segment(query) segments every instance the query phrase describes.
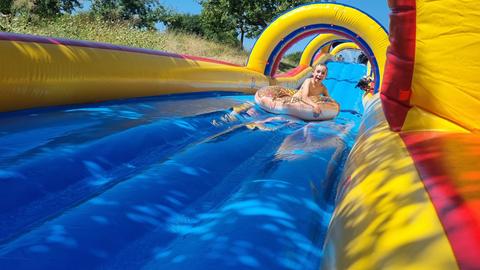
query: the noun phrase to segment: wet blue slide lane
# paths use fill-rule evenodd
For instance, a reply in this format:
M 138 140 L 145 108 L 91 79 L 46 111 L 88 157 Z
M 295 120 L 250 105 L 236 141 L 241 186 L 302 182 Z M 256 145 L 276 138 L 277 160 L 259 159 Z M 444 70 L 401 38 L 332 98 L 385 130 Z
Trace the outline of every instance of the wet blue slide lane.
M 345 160 L 355 138 L 362 112 L 361 92 L 353 87 L 365 71 L 365 67 L 353 64 L 329 63 L 329 78 L 325 83 L 332 95 L 341 104 L 341 113 L 333 121 L 305 122 L 291 117 L 268 114 L 253 104 L 253 96 L 215 93 L 181 95 L 13 113 L 0 116 L 0 269 L 217 269 L 318 269 L 322 256 L 322 245 L 334 206 L 336 187 Z

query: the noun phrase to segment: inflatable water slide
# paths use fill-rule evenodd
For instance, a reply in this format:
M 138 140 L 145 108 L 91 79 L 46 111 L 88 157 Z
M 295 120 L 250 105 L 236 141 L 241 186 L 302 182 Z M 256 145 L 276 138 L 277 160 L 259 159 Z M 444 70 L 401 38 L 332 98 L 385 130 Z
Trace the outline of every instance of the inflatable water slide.
M 338 4 L 314 3 L 300 6 L 281 15 L 268 26 L 258 39 L 245 66 L 192 56 L 98 43 L 0 32 L 0 269 L 480 269 L 480 145 L 478 113 L 480 106 L 479 54 L 480 12 L 476 1 L 390 0 L 391 23 L 389 32 L 368 15 L 352 7 Z M 310 75 L 312 64 L 327 62 L 329 71 L 325 84 L 341 108 L 334 120 L 307 122 L 290 116 L 267 113 L 253 103 L 253 95 L 257 89 L 270 84 L 296 88 Z M 279 59 L 295 42 L 308 36 L 315 36 L 304 51 L 298 67 L 286 73 L 278 74 Z M 368 58 L 369 66 L 328 60 L 342 49 L 360 49 Z M 365 73 L 374 77 L 375 95 L 365 94 L 354 86 Z M 331 43 L 343 43 L 331 50 Z

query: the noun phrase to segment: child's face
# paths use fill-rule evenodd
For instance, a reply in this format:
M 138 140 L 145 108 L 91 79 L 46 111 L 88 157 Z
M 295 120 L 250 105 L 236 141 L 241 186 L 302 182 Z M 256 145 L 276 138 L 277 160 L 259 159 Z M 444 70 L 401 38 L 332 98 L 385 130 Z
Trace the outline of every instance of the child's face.
M 324 66 L 320 66 L 322 65 L 318 66 L 317 66 L 314 71 L 313 74 L 314 79 L 318 81 L 322 81 L 326 78 L 327 74 L 327 68 Z

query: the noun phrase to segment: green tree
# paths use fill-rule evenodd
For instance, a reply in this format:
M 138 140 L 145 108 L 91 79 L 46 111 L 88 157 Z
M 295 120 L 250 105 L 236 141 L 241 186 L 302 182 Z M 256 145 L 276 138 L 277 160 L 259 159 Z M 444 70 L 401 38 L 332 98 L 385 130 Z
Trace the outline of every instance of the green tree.
M 160 4 L 158 0 L 93 0 L 92 7 L 92 12 L 107 21 L 129 21 L 135 26 L 141 28 L 154 29 L 155 25 L 164 9 Z
M 59 15 L 63 12 L 67 13 L 71 13 L 75 8 L 81 6 L 78 0 L 35 0 L 33 6 L 32 12 L 37 15 L 43 18 L 52 18 Z
M 233 34 L 240 38 L 240 45 L 243 45 L 244 37 L 253 38 L 258 36 L 276 16 L 287 10 L 302 4 L 313 2 L 312 0 L 257 0 L 253 1 L 249 0 L 199 0 L 203 8 L 202 17 L 205 26 L 210 32 L 223 31 L 220 35 L 224 34 L 227 29 L 228 36 Z
M 238 36 L 235 23 L 230 15 L 225 13 L 222 6 L 220 0 L 214 1 L 202 1 L 201 3 L 203 7 L 201 15 L 202 27 L 206 38 L 225 43 L 230 45 L 239 46 L 241 45 L 238 40 L 237 36 Z
M 75 9 L 76 8 L 81 7 L 81 4 L 79 0 L 61 0 L 61 10 L 64 12 L 71 14 Z
M 159 19 L 165 25 L 168 30 L 173 30 L 188 33 L 193 33 L 200 36 L 204 36 L 205 34 L 204 30 L 202 26 L 201 15 L 195 15 L 178 13 L 171 11 L 166 11 L 161 14 Z
M 5 14 L 3 15 L 10 14 L 12 9 L 13 4 L 13 0 L 0 0 L 0 13 Z
M 34 15 L 40 18 L 45 18 L 47 19 L 56 17 L 64 13 L 72 13 L 73 10 L 78 7 L 82 7 L 79 0 L 11 0 L 0 0 L 6 2 L 0 2 L 3 4 L 2 8 L 9 9 L 10 13 L 16 14 L 21 13 L 28 15 L 28 17 Z M 3 11 L 0 12 L 4 13 Z
M 120 20 L 121 16 L 121 12 L 120 3 L 118 0 L 93 0 L 91 10 L 93 14 L 97 15 L 106 21 L 116 21 Z

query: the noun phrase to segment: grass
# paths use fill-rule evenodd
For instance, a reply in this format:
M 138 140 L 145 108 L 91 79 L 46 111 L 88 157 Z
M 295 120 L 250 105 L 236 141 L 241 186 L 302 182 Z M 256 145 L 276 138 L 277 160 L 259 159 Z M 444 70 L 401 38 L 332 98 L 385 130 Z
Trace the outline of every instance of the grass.
M 0 31 L 46 36 L 78 40 L 83 40 L 108 43 L 132 47 L 145 48 L 164 51 L 181 54 L 186 54 L 220 60 L 244 66 L 247 62 L 249 53 L 239 48 L 211 41 L 195 35 L 179 32 L 165 32 L 141 30 L 132 27 L 125 23 L 108 23 L 84 13 L 76 15 L 64 15 L 52 21 L 42 21 L 30 22 L 26 16 L 17 16 L 12 18 L 4 16 L 0 16 Z M 298 59 L 287 56 L 282 59 L 279 68 L 280 72 L 285 72 L 295 67 L 298 63 Z
M 244 66 L 248 58 L 248 52 L 242 50 L 238 48 L 213 42 L 191 34 L 176 32 L 164 32 L 140 30 L 131 27 L 127 24 L 115 23 L 106 23 L 87 14 L 79 14 L 74 16 L 68 15 L 64 15 L 53 21 L 39 21 L 34 23 L 30 22 L 24 16 L 18 16 L 13 18 L 5 17 L 0 17 L 0 30 L 2 31 L 55 37 L 80 40 L 84 40 L 108 43 L 127 46 L 152 49 L 182 54 L 186 54 L 216 59 Z

